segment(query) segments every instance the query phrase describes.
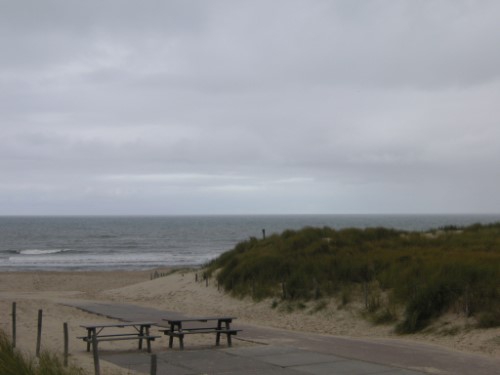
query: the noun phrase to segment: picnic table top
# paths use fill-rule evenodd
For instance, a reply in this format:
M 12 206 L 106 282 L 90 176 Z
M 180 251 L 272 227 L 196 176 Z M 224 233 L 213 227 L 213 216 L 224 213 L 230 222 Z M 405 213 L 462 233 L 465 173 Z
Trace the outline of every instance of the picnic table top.
M 154 325 L 157 323 L 153 322 L 143 321 L 145 322 L 127 322 L 115 324 L 87 324 L 79 325 L 82 327 L 87 329 L 102 328 L 110 328 L 114 327 L 119 328 L 134 326 L 149 326 Z
M 217 316 L 214 316 L 210 317 L 198 317 L 176 318 L 165 318 L 161 320 L 167 321 L 170 323 L 191 322 L 198 322 L 219 321 L 231 321 L 237 318 L 233 317 L 223 316 L 219 317 Z

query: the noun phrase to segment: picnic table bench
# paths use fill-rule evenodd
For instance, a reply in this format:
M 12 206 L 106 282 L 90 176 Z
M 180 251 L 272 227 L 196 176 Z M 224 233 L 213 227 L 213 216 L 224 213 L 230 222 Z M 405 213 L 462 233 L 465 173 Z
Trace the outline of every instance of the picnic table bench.
M 88 331 L 86 336 L 77 337 L 87 343 L 87 351 L 90 351 L 91 343 L 96 351 L 98 342 L 105 341 L 130 340 L 139 340 L 138 348 L 142 349 L 143 340 L 145 340 L 147 344 L 147 351 L 151 353 L 151 342 L 162 336 L 156 336 L 150 335 L 149 328 L 156 323 L 152 322 L 126 322 L 128 323 L 110 324 L 102 324 L 82 325 L 80 326 Z M 102 334 L 103 329 L 124 328 L 128 327 L 135 329 L 130 332 L 124 333 L 114 333 L 117 331 L 110 332 L 107 330 L 106 334 Z
M 229 347 L 232 345 L 231 336 L 242 330 L 236 329 L 231 329 L 230 324 L 234 318 L 232 317 L 194 317 L 196 318 L 174 319 L 162 319 L 169 323 L 169 329 L 159 330 L 169 337 L 169 348 L 173 348 L 173 341 L 174 337 L 179 338 L 179 346 L 182 351 L 184 348 L 184 335 L 193 334 L 197 334 L 216 333 L 216 346 L 219 346 L 221 334 L 225 334 L 227 339 L 227 343 Z M 193 323 L 207 323 L 203 325 L 195 324 L 193 327 Z M 187 323 L 187 327 L 183 327 L 183 323 Z

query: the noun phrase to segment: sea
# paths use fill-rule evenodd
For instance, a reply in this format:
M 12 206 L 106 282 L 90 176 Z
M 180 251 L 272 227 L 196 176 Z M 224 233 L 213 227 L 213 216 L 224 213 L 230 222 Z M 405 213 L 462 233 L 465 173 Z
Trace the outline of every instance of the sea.
M 0 271 L 49 271 L 128 270 L 144 270 L 167 267 L 200 266 L 233 248 L 237 243 L 253 237 L 259 238 L 289 229 L 300 229 L 304 227 L 359 228 L 376 227 L 380 226 L 404 230 L 424 231 L 450 225 L 464 226 L 476 223 L 486 224 L 500 222 L 500 215 L 245 215 L 217 216 L 7 216 L 0 216 Z

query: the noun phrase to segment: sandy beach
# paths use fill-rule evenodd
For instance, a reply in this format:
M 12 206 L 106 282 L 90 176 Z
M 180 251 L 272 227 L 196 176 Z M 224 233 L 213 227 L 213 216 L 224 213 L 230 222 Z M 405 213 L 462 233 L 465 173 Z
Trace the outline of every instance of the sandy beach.
M 151 280 L 151 271 L 73 272 L 12 272 L 0 273 L 0 326 L 7 334 L 11 335 L 11 311 L 13 301 L 17 306 L 17 346 L 22 350 L 33 355 L 35 348 L 38 309 L 43 309 L 43 330 L 42 349 L 62 354 L 63 346 L 63 322 L 67 322 L 69 327 L 71 363 L 92 372 L 92 358 L 85 350 L 85 344 L 75 337 L 84 333 L 79 324 L 113 322 L 107 318 L 87 313 L 65 305 L 68 300 L 92 300 L 122 302 L 172 311 L 177 311 L 187 315 L 212 315 L 219 314 L 237 316 L 239 322 L 288 329 L 354 337 L 393 337 L 428 342 L 457 350 L 478 353 L 493 357 L 500 357 L 500 328 L 490 329 L 475 329 L 473 320 L 451 314 L 441 319 L 428 332 L 402 337 L 394 334 L 391 326 L 375 326 L 361 317 L 363 307 L 354 300 L 343 308 L 335 301 L 328 301 L 319 310 L 317 302 L 294 306 L 274 303 L 270 300 L 256 302 L 249 299 L 235 299 L 218 290 L 215 280 L 209 280 L 208 287 L 199 274 L 196 282 L 196 270 L 181 270 L 171 273 L 167 270 L 157 270 L 168 275 Z M 111 342 L 105 344 L 105 350 L 129 350 L 134 346 L 129 342 Z M 103 362 L 102 369 L 104 374 L 127 374 L 131 372 Z M 166 339 L 162 338 L 154 343 L 154 350 L 166 350 Z M 191 343 L 203 345 L 207 344 L 202 337 L 196 342 L 190 339 Z M 246 345 L 237 341 L 234 345 Z

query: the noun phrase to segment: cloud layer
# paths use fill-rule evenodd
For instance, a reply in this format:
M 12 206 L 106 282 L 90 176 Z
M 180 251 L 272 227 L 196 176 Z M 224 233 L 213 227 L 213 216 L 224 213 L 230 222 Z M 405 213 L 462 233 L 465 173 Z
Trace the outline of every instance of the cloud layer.
M 45 1 L 0 1 L 0 173 L 0 214 L 179 214 L 256 213 L 409 213 L 500 212 L 500 202 L 496 192 L 500 179 L 497 165 L 500 160 L 500 52 L 498 48 L 500 4 L 495 0 L 388 1 L 193 1 Z

